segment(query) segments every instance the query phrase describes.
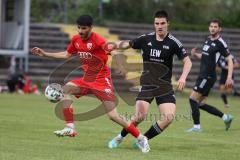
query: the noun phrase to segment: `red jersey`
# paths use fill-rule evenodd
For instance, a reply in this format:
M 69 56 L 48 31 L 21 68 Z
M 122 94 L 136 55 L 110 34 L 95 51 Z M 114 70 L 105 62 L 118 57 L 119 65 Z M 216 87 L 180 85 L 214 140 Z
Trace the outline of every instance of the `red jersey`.
M 110 77 L 110 72 L 107 63 L 108 58 L 107 53 L 104 49 L 104 46 L 106 42 L 106 40 L 102 37 L 96 33 L 92 32 L 90 37 L 88 39 L 84 40 L 81 39 L 80 35 L 74 35 L 71 42 L 68 46 L 67 51 L 70 54 L 76 54 L 79 59 L 83 69 L 84 73 L 83 79 L 88 82 L 92 82 L 99 78 Z

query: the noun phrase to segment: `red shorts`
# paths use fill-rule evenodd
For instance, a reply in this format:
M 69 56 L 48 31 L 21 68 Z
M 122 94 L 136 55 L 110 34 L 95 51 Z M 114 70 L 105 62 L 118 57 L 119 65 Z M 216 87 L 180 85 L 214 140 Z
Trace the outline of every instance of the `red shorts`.
M 110 78 L 99 78 L 97 79 L 93 82 L 87 82 L 82 78 L 77 78 L 79 79 L 74 79 L 70 81 L 69 82 L 73 83 L 79 87 L 80 89 L 80 93 L 76 95 L 74 95 L 78 98 L 85 95 L 90 94 L 92 94 L 96 96 L 99 100 L 104 101 L 115 101 L 115 97 L 112 85 L 112 82 Z

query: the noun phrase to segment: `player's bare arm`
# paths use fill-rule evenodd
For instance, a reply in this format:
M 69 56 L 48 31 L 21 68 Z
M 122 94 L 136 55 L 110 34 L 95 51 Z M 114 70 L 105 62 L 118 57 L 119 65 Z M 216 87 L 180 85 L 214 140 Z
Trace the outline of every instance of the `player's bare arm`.
M 122 40 L 124 41 L 120 41 L 116 42 L 116 49 L 123 50 L 129 49 L 131 47 L 130 44 L 130 40 Z
M 70 53 L 69 55 L 67 51 L 59 52 L 52 53 L 44 51 L 43 49 L 37 47 L 33 47 L 31 51 L 33 55 L 35 55 L 43 57 L 57 58 L 60 59 L 67 59 L 72 56 L 71 55 Z
M 191 55 L 195 56 L 196 58 L 201 59 L 202 55 L 202 54 L 198 52 L 196 48 L 192 48 L 191 53 Z
M 111 54 L 114 55 L 113 57 L 115 60 L 117 68 L 116 69 L 118 70 L 118 74 L 122 75 L 125 79 L 128 72 L 125 67 L 126 59 L 125 60 L 125 55 L 119 53 L 123 53 L 118 51 L 114 50 L 116 51 L 112 51 Z
M 225 83 L 226 88 L 227 87 L 231 87 L 233 84 L 232 76 L 233 72 L 233 63 L 231 55 L 227 56 L 226 58 L 228 62 L 228 74 L 226 82 Z
M 104 50 L 106 50 L 106 51 L 111 53 L 111 55 L 113 55 L 116 61 L 117 68 L 119 72 L 119 74 L 123 75 L 125 78 L 127 74 L 127 70 L 125 69 L 122 55 L 122 51 L 130 48 L 129 40 L 122 40 L 124 41 L 113 42 L 109 42 L 104 45 Z
M 131 41 L 129 40 L 124 40 L 122 41 L 112 42 L 108 42 L 103 45 L 102 47 L 107 53 L 111 53 L 111 55 L 119 54 L 119 52 L 112 52 L 118 50 L 118 51 L 122 51 L 130 48 L 131 47 L 129 43 Z
M 182 60 L 183 64 L 183 70 L 181 75 L 178 81 L 177 82 L 177 89 L 181 91 L 184 89 L 186 83 L 186 79 L 191 69 L 192 65 L 192 63 L 189 57 L 188 56 L 186 57 Z

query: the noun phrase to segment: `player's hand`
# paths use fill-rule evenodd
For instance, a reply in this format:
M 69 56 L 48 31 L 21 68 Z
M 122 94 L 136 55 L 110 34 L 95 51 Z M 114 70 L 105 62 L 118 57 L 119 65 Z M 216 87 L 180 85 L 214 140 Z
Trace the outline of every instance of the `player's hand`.
M 183 91 L 184 87 L 185 87 L 186 81 L 185 79 L 180 78 L 177 82 L 177 90 L 182 91 Z
M 227 78 L 226 82 L 225 83 L 225 87 L 227 88 L 231 88 L 233 86 L 233 82 L 232 78 Z
M 45 51 L 43 49 L 36 47 L 35 47 L 31 49 L 32 54 L 34 55 L 41 56 L 45 56 Z
M 108 53 L 112 52 L 111 53 L 112 55 L 112 53 L 117 47 L 117 45 L 116 44 L 112 42 L 109 42 L 103 45 L 103 49 Z

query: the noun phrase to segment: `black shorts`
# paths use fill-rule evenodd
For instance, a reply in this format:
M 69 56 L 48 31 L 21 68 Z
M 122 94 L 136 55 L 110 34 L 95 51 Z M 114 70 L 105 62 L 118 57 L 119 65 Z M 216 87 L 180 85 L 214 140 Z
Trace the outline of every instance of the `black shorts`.
M 157 105 L 159 105 L 165 103 L 171 103 L 176 104 L 176 100 L 175 98 L 174 91 L 171 91 L 167 93 L 158 95 L 148 94 L 150 93 L 143 91 L 145 90 L 141 90 L 136 99 L 137 100 L 142 100 L 147 102 L 151 104 L 151 103 L 154 99 L 155 98 Z
M 228 73 L 227 71 L 222 71 L 220 77 L 219 81 L 219 85 L 224 85 L 227 79 Z M 233 74 L 232 79 L 234 79 L 234 75 Z
M 205 78 L 198 77 L 198 78 L 193 89 L 195 91 L 202 94 L 202 96 L 208 96 L 209 93 L 212 87 L 213 87 L 216 80 L 216 78 L 209 77 Z

